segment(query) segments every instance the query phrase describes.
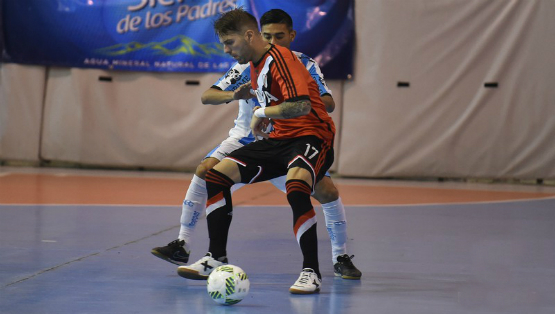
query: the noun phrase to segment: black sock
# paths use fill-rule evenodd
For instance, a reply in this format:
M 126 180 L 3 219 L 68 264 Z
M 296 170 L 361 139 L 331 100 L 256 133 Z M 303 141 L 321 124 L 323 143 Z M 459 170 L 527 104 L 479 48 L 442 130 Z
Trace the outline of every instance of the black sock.
M 230 178 L 214 169 L 211 169 L 206 176 L 206 186 L 208 195 L 207 206 L 207 220 L 210 242 L 208 250 L 214 259 L 219 259 L 227 255 L 226 248 L 229 229 L 232 219 L 232 204 L 230 188 L 234 183 Z
M 293 179 L 286 182 L 287 198 L 293 211 L 294 221 L 294 231 L 303 255 L 303 268 L 312 268 L 319 278 L 321 277 L 319 269 L 318 254 L 318 245 L 316 227 L 316 216 L 310 200 L 311 188 L 305 181 Z

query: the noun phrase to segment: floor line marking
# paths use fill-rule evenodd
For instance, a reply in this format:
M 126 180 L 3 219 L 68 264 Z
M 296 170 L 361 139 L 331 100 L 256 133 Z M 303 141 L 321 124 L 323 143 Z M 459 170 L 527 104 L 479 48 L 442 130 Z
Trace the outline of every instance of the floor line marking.
M 154 233 L 141 238 L 124 243 L 104 250 L 86 255 L 69 261 L 40 271 L 23 278 L 7 284 L 3 287 L 8 287 L 28 280 L 41 275 L 47 272 L 56 270 L 56 269 L 72 264 L 76 262 L 82 261 L 88 258 L 102 254 L 122 247 L 131 244 L 141 241 L 160 234 L 167 231 L 168 231 L 176 228 L 180 226 L 173 226 Z
M 13 282 L 6 284 L 5 287 L 8 287 L 25 281 L 41 275 L 44 273 L 55 270 L 56 269 L 85 259 L 94 256 L 98 255 L 102 252 L 96 252 L 67 262 L 42 270 L 38 272 Z

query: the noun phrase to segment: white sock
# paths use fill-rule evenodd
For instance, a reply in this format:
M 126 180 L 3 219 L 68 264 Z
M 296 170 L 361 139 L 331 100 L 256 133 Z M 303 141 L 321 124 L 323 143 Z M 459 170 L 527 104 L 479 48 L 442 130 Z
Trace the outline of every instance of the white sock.
M 204 216 L 205 207 L 206 207 L 207 198 L 206 181 L 195 175 L 194 175 L 186 194 L 182 207 L 181 224 L 178 239 L 185 241 L 185 250 L 189 253 L 193 234 L 198 220 Z
M 347 234 L 347 229 L 345 211 L 340 197 L 336 201 L 330 202 L 322 205 L 326 223 L 326 227 L 330 237 L 332 250 L 332 261 L 334 265 L 337 261 L 337 256 L 344 254 L 347 254 L 346 248 Z

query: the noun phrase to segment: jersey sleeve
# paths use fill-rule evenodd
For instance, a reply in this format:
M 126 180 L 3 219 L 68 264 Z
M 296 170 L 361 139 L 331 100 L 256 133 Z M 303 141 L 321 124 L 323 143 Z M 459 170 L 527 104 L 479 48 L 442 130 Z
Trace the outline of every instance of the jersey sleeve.
M 328 95 L 332 96 L 331 88 L 330 90 L 326 83 L 323 74 L 316 61 L 310 58 L 308 63 L 307 64 L 307 68 L 310 74 L 317 84 L 320 92 L 320 96 Z
M 211 87 L 218 89 L 226 91 L 232 91 L 236 89 L 240 86 L 250 81 L 250 68 L 249 64 L 242 64 L 236 63 Z

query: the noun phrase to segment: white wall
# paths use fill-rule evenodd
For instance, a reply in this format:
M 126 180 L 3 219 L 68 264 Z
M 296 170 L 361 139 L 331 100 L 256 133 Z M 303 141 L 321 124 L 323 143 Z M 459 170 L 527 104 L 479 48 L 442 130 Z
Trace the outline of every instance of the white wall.
M 42 112 L 45 83 L 45 68 L 37 66 L 24 66 L 13 64 L 0 64 L 0 160 L 20 160 L 38 162 L 39 158 L 39 150 L 40 130 L 42 118 Z
M 448 0 L 374 0 L 356 2 L 357 47 L 355 79 L 345 85 L 343 126 L 338 172 L 345 175 L 385 177 L 392 176 L 530 178 L 555 178 L 555 89 L 551 86 L 555 75 L 555 19 L 555 1 L 543 0 L 516 1 Z M 499 89 L 484 89 L 484 82 L 499 82 Z M 397 88 L 397 81 L 410 82 L 410 88 Z
M 216 74 L 162 73 L 114 72 L 84 69 L 51 68 L 48 75 L 47 96 L 45 100 L 45 120 L 41 155 L 44 159 L 65 161 L 96 165 L 121 166 L 135 166 L 165 168 L 194 168 L 206 153 L 225 138 L 229 129 L 233 126 L 237 111 L 236 103 L 217 106 L 206 106 L 201 104 L 200 97 L 203 91 L 214 83 L 222 75 Z M 185 81 L 199 81 L 201 85 L 186 85 Z M 102 81 L 98 77 L 110 77 L 112 82 Z

